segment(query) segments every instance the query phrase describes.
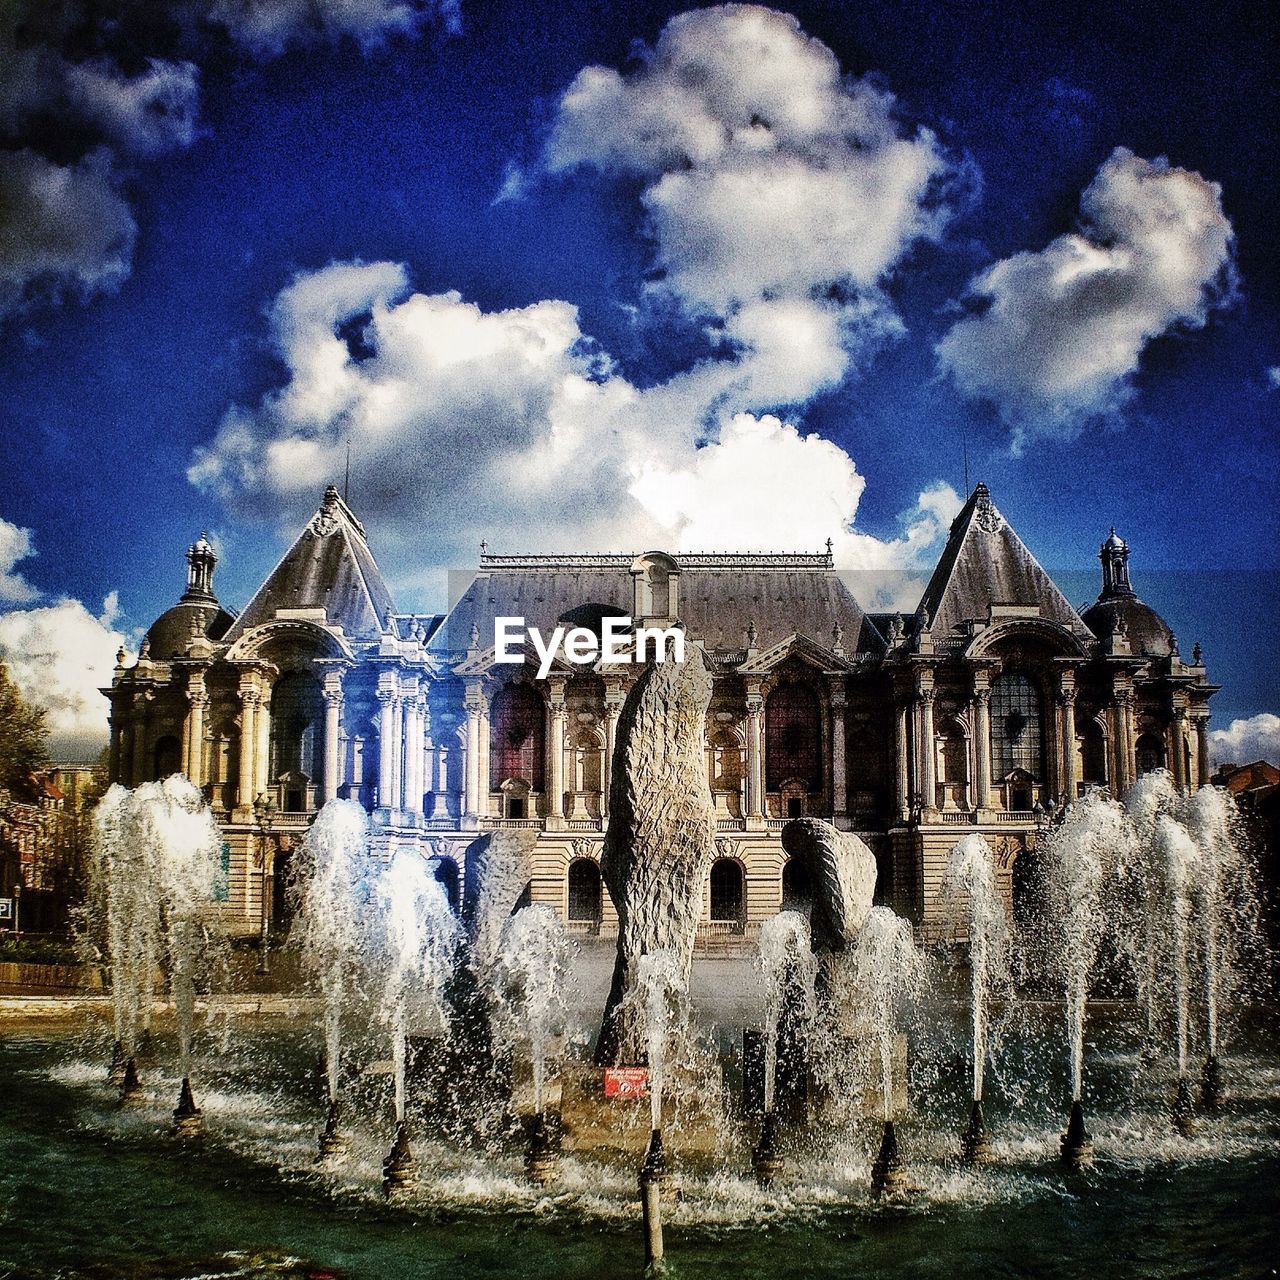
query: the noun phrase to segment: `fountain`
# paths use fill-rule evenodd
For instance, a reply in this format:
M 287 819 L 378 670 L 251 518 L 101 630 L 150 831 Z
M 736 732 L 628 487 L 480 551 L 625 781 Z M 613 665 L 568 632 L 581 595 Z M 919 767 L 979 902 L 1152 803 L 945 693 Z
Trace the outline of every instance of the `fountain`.
M 1092 1145 L 1083 1120 L 1084 1035 L 1090 975 L 1098 956 L 1104 929 L 1104 884 L 1130 838 L 1122 806 L 1093 790 L 1069 807 L 1060 824 L 1045 837 L 1049 875 L 1047 907 L 1061 950 L 1071 1096 L 1068 1125 L 1060 1140 L 1061 1158 L 1069 1168 L 1079 1169 L 1092 1161 Z
M 156 968 L 165 974 L 177 1024 L 180 1095 L 174 1118 L 175 1133 L 187 1138 L 202 1131 L 201 1111 L 195 1106 L 190 1077 L 197 980 L 214 971 L 222 919 L 218 899 L 222 881 L 221 836 L 203 796 L 184 776 L 174 775 L 131 791 L 115 785 L 105 795 L 95 816 L 96 836 L 89 874 L 86 919 L 89 937 L 107 954 L 112 977 L 113 1018 L 117 1045 L 110 1075 L 120 1080 L 122 1104 L 138 1105 L 143 1098 L 136 1060 L 141 1036 L 149 1026 Z
M 303 848 L 303 864 L 296 883 L 297 907 L 291 936 L 300 946 L 305 965 L 317 981 L 322 997 L 328 1110 L 319 1148 L 320 1157 L 336 1157 L 346 1152 L 347 1144 L 341 1128 L 340 1079 L 344 1012 L 354 999 L 358 968 L 367 958 L 369 932 L 373 925 L 368 908 L 374 870 L 369 856 L 369 817 L 360 805 L 344 798 L 327 801 L 307 835 Z
M 775 1104 L 778 1069 L 780 1030 L 784 1017 L 789 1030 L 788 1049 L 793 1055 L 802 1052 L 814 1006 L 814 970 L 808 924 L 800 913 L 785 910 L 762 924 L 759 941 L 758 962 L 765 997 L 763 1113 L 759 1141 L 752 1153 L 752 1169 L 760 1185 L 768 1187 L 781 1177 L 786 1163 L 778 1149 Z
M 968 1123 L 962 1135 L 961 1158 L 968 1164 L 987 1164 L 995 1158 L 987 1132 L 982 1104 L 985 1067 L 990 1041 L 992 1003 L 1011 994 L 1010 936 L 1006 908 L 998 892 L 993 853 L 983 836 L 974 833 L 959 841 L 951 852 L 944 884 L 944 902 L 952 922 L 967 929 L 971 981 L 970 1004 L 972 1083 L 972 1104 Z
M 526 1168 L 532 1182 L 546 1186 L 558 1178 L 558 1162 L 554 1139 L 554 1124 L 548 1119 L 546 1077 L 551 1038 L 564 1017 L 564 990 L 569 978 L 570 951 L 564 927 L 555 911 L 545 904 L 523 908 L 510 918 L 502 934 L 495 966 L 495 991 L 499 1013 L 496 1023 L 500 1040 L 509 1049 L 519 1037 L 529 1045 L 533 1108 Z
M 392 1147 L 383 1165 L 383 1185 L 388 1198 L 406 1192 L 416 1183 L 416 1168 L 409 1140 L 406 1089 L 407 1034 L 411 1024 L 438 1032 L 448 1028 L 443 994 L 454 968 L 463 933 L 448 903 L 443 887 L 434 877 L 427 863 L 415 851 L 397 850 L 375 884 L 374 899 L 382 928 L 375 944 L 379 947 L 378 964 L 384 976 L 378 1017 L 390 1031 L 393 1070 L 395 1131 Z
M 1201 853 L 1184 827 L 1166 813 L 1157 818 L 1157 842 L 1162 852 L 1169 910 L 1169 953 L 1172 969 L 1174 1008 L 1174 1047 L 1176 1070 L 1176 1090 L 1171 1113 L 1174 1126 L 1182 1136 L 1191 1136 L 1196 1128 L 1188 1072 L 1191 916 L 1192 910 L 1192 884 Z
M 851 956 L 848 992 L 855 1010 L 856 1025 L 864 1029 L 870 1044 L 873 1079 L 878 1087 L 882 1124 L 881 1144 L 870 1174 L 875 1193 L 900 1193 L 913 1189 L 900 1156 L 894 1120 L 894 1087 L 893 1062 L 895 1041 L 905 1028 L 905 1014 L 923 997 L 926 986 L 925 958 L 915 945 L 911 924 L 887 907 L 876 906 L 867 913 Z

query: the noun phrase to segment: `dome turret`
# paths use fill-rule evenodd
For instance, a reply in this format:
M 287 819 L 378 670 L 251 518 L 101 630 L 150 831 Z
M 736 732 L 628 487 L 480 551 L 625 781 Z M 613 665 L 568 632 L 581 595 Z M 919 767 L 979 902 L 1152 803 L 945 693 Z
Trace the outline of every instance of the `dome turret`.
M 1131 583 L 1128 564 L 1131 549 L 1113 526 L 1108 537 L 1100 546 L 1099 557 L 1102 567 L 1102 590 L 1096 603 L 1082 614 L 1083 621 L 1095 635 L 1104 640 L 1113 635 L 1127 635 L 1131 651 L 1136 656 L 1167 657 L 1175 650 L 1173 632 L 1155 610 L 1139 599 Z

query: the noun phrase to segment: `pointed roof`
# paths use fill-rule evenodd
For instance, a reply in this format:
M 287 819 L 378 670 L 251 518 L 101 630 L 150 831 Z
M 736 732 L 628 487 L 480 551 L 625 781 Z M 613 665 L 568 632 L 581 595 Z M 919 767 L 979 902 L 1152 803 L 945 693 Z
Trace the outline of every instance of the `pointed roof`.
M 1085 628 L 1076 611 L 994 505 L 986 485 L 979 483 L 951 526 L 947 545 L 922 596 L 919 609 L 926 625 L 937 637 L 952 634 L 971 621 L 986 621 L 992 604 L 1039 606 L 1040 616 L 1081 634 Z
M 246 606 L 224 639 L 231 644 L 246 632 L 275 618 L 279 610 L 292 611 L 324 608 L 328 625 L 340 627 L 347 638 L 369 638 L 381 635 L 384 620 L 393 608 L 391 597 L 367 541 L 364 528 L 332 484 L 325 491 L 323 502 L 306 527 Z

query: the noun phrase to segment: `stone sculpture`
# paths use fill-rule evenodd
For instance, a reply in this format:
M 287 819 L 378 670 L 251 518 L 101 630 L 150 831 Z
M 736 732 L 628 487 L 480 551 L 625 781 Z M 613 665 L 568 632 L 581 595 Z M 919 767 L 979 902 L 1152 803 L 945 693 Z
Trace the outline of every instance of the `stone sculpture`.
M 617 958 L 595 1057 L 601 1065 L 642 1062 L 645 1058 L 634 1011 L 624 1003 L 642 955 L 663 949 L 675 956 L 687 983 L 706 878 L 715 854 L 715 822 L 704 753 L 705 721 L 712 690 L 711 677 L 701 650 L 690 645 L 686 661 L 654 664 L 633 685 L 620 714 L 612 766 L 609 819 L 600 869 L 619 916 Z
M 799 860 L 807 873 L 812 892 L 812 910 L 810 924 L 812 947 L 815 954 L 839 952 L 852 945 L 873 903 L 877 872 L 874 855 L 855 833 L 842 831 L 821 819 L 799 818 L 791 821 L 782 829 L 781 838 L 785 852 Z

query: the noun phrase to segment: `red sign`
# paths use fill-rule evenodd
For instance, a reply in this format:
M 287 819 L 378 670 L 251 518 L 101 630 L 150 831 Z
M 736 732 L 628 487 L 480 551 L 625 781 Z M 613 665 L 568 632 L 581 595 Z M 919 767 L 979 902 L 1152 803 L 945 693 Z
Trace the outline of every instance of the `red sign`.
M 615 1067 L 603 1069 L 603 1089 L 605 1098 L 632 1098 L 647 1096 L 647 1069 L 642 1067 Z

